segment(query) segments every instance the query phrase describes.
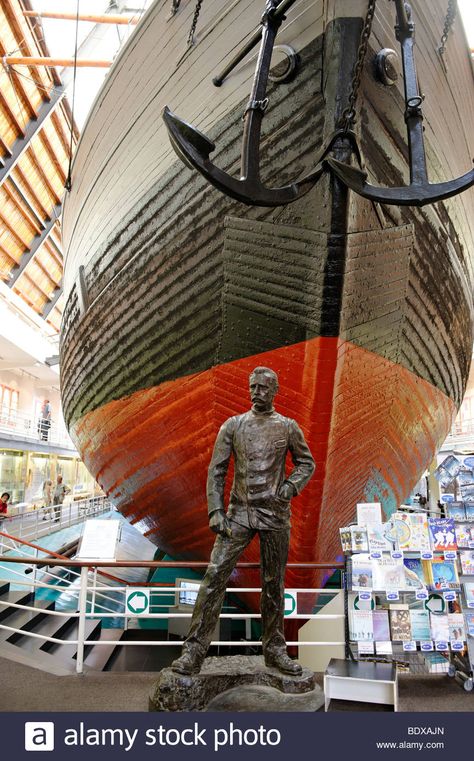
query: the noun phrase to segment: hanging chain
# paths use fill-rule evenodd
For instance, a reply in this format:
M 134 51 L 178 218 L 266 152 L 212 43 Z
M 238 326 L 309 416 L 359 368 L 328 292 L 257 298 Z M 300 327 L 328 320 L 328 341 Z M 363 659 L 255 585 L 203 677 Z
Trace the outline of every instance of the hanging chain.
M 174 15 L 176 14 L 179 8 L 181 0 L 172 0 L 171 14 Z
M 194 37 L 199 16 L 201 9 L 202 4 L 202 0 L 197 0 L 192 23 L 187 42 L 188 45 L 194 45 Z
M 270 15 L 275 12 L 278 2 L 278 0 L 266 0 L 265 9 L 262 18 L 263 20 L 266 16 Z
M 350 128 L 354 126 L 356 119 L 355 103 L 356 103 L 362 75 L 364 61 L 366 56 L 369 38 L 370 38 L 376 5 L 376 0 L 369 0 L 368 7 L 359 45 L 357 58 L 352 79 L 348 105 L 344 111 L 339 121 L 339 127 L 348 132 Z
M 449 0 L 448 5 L 447 12 L 444 25 L 443 33 L 441 39 L 441 43 L 438 49 L 440 56 L 443 57 L 446 49 L 446 43 L 450 32 L 453 26 L 456 17 L 457 11 L 457 0 Z

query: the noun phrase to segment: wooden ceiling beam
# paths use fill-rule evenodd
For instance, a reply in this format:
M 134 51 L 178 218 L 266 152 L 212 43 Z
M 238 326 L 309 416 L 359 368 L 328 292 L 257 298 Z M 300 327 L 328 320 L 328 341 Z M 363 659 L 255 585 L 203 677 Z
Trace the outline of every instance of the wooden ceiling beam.
M 57 155 L 52 146 L 48 137 L 44 129 L 38 134 L 38 138 L 42 143 L 45 150 L 49 157 L 51 162 L 54 166 L 61 180 L 61 184 L 64 186 L 66 179 L 66 174 L 63 169 L 60 161 Z
M 62 281 L 61 282 L 56 289 L 52 295 L 49 301 L 45 305 L 42 311 L 41 315 L 45 320 L 49 316 L 52 310 L 56 307 L 57 303 L 63 292 Z
M 9 66 L 27 66 L 35 69 L 44 67 L 49 68 L 57 67 L 66 68 L 74 67 L 81 68 L 89 67 L 92 68 L 109 68 L 114 61 L 102 59 L 85 59 L 63 58 L 28 56 L 3 56 L 4 63 Z
M 18 264 L 18 263 L 12 255 L 6 250 L 2 244 L 0 244 L 0 252 L 9 259 L 12 263 L 15 268 Z
M 24 134 L 24 129 L 20 123 L 17 117 L 11 108 L 3 93 L 2 93 L 0 89 L 0 105 L 9 121 L 16 131 L 18 136 L 23 140 Z M 9 149 L 9 153 L 11 154 L 11 149 Z
M 54 111 L 51 115 L 51 120 L 54 126 L 56 132 L 67 157 L 69 157 L 70 153 L 70 133 L 67 133 L 64 127 L 63 120 L 59 116 L 57 111 Z
M 6 184 L 5 182 L 2 189 L 13 203 L 19 210 L 24 218 L 35 233 L 39 233 L 41 230 L 41 222 L 23 194 L 21 192 L 12 182 L 11 176 Z
M 8 77 L 22 106 L 28 114 L 27 119 L 34 119 L 36 116 L 36 112 L 30 100 L 19 74 L 7 64 L 8 53 L 0 38 L 0 55 Z
M 23 277 L 30 282 L 37 291 L 42 294 L 44 298 L 48 301 L 50 297 L 27 272 L 23 272 Z M 18 287 L 18 285 L 15 286 L 15 291 L 21 295 L 21 291 Z M 39 311 L 34 307 L 33 307 L 37 313 Z
M 135 14 L 131 16 L 106 14 L 95 15 L 87 14 L 79 14 L 79 16 L 73 13 L 38 12 L 34 11 L 23 11 L 24 16 L 29 17 L 36 17 L 63 20 L 82 21 L 99 24 L 101 23 L 119 25 L 135 25 L 140 21 L 140 16 Z
M 52 284 L 55 289 L 58 285 L 58 283 L 56 279 L 52 277 L 52 276 L 37 256 L 34 259 L 34 264 L 39 268 Z M 44 252 L 45 245 L 43 246 L 43 250 Z
M 61 87 L 55 89 L 48 101 L 44 101 L 34 119 L 30 120 L 26 127 L 22 132 L 22 137 L 18 137 L 14 144 L 10 147 L 11 156 L 5 160 L 4 166 L 0 171 L 0 185 L 9 175 L 29 145 L 32 139 L 42 127 L 45 120 L 51 115 L 65 95 L 65 89 Z
M 44 242 L 50 234 L 58 216 L 59 216 L 61 209 L 61 205 L 59 205 L 54 208 L 51 218 L 46 221 L 43 229 L 40 234 L 36 235 L 28 247 L 29 249 L 27 252 L 23 254 L 15 270 L 12 274 L 13 276 L 9 284 L 11 288 L 14 286 L 19 278 L 24 272 L 26 268 Z
M 33 201 L 36 206 L 40 211 L 40 215 L 42 219 L 48 218 L 49 214 L 48 210 L 43 203 L 30 183 L 26 177 L 23 170 L 19 164 L 15 168 L 15 173 L 18 177 L 22 183 L 27 192 L 31 197 Z
M 29 247 L 28 243 L 21 237 L 6 215 L 4 214 L 2 209 L 0 209 L 0 219 L 3 223 L 6 228 L 17 242 L 17 244 L 25 250 L 27 250 Z
M 54 205 L 60 204 L 60 198 L 43 169 L 43 168 L 31 146 L 29 146 L 27 151 L 29 157 L 42 179 L 42 183 L 51 196 L 52 200 L 54 201 Z
M 62 270 L 64 265 L 63 260 L 62 254 L 61 250 L 57 246 L 54 240 L 52 234 L 51 234 L 45 243 L 45 247 L 46 247 L 50 255 L 61 269 Z
M 2 158 L 0 158 L 0 161 L 3 163 L 4 158 L 11 155 L 10 149 L 9 148 L 2 137 L 1 135 L 0 138 L 0 147 L 2 151 Z
M 27 42 L 28 32 L 31 37 L 30 41 L 35 44 L 35 52 L 43 50 L 32 31 L 30 20 L 22 17 L 20 23 L 20 18 L 16 15 L 10 3 L 2 3 L 2 9 L 8 22 L 12 32 L 18 44 L 18 48 L 24 52 L 27 56 L 32 54 L 31 46 Z M 53 84 L 51 75 L 47 72 L 40 72 L 41 85 L 46 88 Z M 33 67 L 29 67 L 29 71 L 31 76 L 34 80 L 38 78 L 38 71 Z M 5 51 L 2 56 L 6 55 L 8 51 Z

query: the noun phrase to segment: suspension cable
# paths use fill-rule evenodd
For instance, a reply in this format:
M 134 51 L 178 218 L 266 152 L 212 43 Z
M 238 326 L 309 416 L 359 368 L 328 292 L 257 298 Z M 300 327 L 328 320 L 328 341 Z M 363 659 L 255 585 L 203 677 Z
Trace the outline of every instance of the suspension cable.
M 74 131 L 74 119 L 75 97 L 76 84 L 77 64 L 78 42 L 79 14 L 79 10 L 80 0 L 77 0 L 76 13 L 75 47 L 74 58 L 73 85 L 71 111 L 70 147 L 70 150 L 68 166 L 68 172 L 65 184 L 66 191 L 70 191 L 72 186 L 71 178 L 72 168 L 73 141 Z

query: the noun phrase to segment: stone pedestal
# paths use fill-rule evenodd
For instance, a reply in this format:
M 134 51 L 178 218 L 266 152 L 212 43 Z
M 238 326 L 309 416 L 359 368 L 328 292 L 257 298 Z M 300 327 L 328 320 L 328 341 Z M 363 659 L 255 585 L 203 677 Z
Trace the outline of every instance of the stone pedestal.
M 211 710 L 248 711 L 316 711 L 324 702 L 323 692 L 315 683 L 314 673 L 305 668 L 300 676 L 285 675 L 274 668 L 265 667 L 263 656 L 226 656 L 206 658 L 199 674 L 188 676 L 181 675 L 168 668 L 162 670 L 150 696 L 149 703 L 149 711 L 202 711 Z

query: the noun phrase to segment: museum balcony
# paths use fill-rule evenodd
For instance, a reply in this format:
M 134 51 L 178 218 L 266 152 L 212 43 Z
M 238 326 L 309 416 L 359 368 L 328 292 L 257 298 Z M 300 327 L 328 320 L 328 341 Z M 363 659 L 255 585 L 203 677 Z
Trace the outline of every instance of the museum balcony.
M 49 427 L 41 427 L 40 418 L 35 419 L 34 417 L 18 411 L 0 415 L 0 449 L 7 448 L 18 448 L 44 452 L 64 450 L 64 453 L 72 453 L 76 451 L 63 423 L 58 423 L 52 420 Z

